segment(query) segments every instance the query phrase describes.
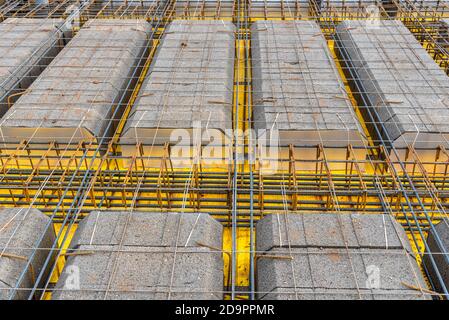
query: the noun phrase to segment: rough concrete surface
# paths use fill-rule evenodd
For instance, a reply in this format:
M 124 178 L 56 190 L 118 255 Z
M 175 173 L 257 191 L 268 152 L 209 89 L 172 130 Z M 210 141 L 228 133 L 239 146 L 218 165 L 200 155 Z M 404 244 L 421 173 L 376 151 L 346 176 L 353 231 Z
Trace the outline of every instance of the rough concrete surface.
M 80 227 L 72 241 L 69 252 L 79 253 L 69 258 L 53 293 L 52 299 L 223 299 L 222 225 L 207 214 L 187 213 L 117 212 L 93 212 L 81 222 Z M 79 271 L 79 288 L 70 287 L 74 267 Z
M 50 254 L 49 250 L 44 250 L 52 247 L 55 237 L 49 218 L 36 209 L 22 208 L 9 208 L 0 210 L 0 300 L 13 298 L 14 299 L 27 299 L 30 293 L 30 288 L 34 287 L 34 281 L 33 277 L 40 274 L 46 258 Z M 35 250 L 36 252 L 31 262 L 32 267 L 25 270 L 27 262 Z M 21 274 L 25 271 L 25 275 L 21 283 L 18 282 Z M 46 281 L 50 271 L 45 271 L 43 279 Z M 43 237 L 41 242 L 39 243 L 41 236 Z
M 71 142 L 75 143 L 81 139 L 94 138 L 98 139 L 105 135 L 109 136 L 111 132 L 106 132 L 106 127 L 117 105 L 125 94 L 127 88 L 139 63 L 148 40 L 150 29 L 149 24 L 143 20 L 109 20 L 89 20 L 77 34 L 29 88 L 29 92 L 25 93 L 3 117 L 0 127 L 3 139 L 14 141 L 32 137 L 32 141 L 44 141 L 55 140 L 62 143 Z
M 409 289 L 406 284 L 427 289 L 426 284 L 414 259 L 405 233 L 400 225 L 388 215 L 370 214 L 329 214 L 307 214 L 269 215 L 256 224 L 256 247 L 258 251 L 257 270 L 257 290 L 259 299 L 422 299 L 430 298 L 422 292 Z
M 268 251 L 274 248 L 291 246 L 297 248 L 315 247 L 338 248 L 347 246 L 351 248 L 405 248 L 409 249 L 409 242 L 402 227 L 389 215 L 379 215 L 343 214 L 339 215 L 326 213 L 320 214 L 288 214 L 270 215 L 261 220 L 257 225 L 257 251 Z
M 380 120 L 384 125 L 386 132 L 386 136 L 398 146 L 415 143 L 415 147 L 435 147 L 440 144 L 444 144 L 446 139 L 442 135 L 449 133 L 449 110 L 447 104 L 449 97 L 449 79 L 445 73 L 435 62 L 407 28 L 399 21 L 392 20 L 387 21 L 378 21 L 380 27 L 371 27 L 361 21 L 345 21 L 339 24 L 337 28 L 338 46 L 347 56 L 361 83 L 363 92 L 367 98 L 370 106 L 376 110 Z
M 224 132 L 227 129 L 232 129 L 232 116 L 235 38 L 235 26 L 229 21 L 212 21 L 176 20 L 171 22 L 162 39 L 155 57 L 150 67 L 150 72 L 132 109 L 122 137 L 122 142 L 133 143 L 137 141 L 160 144 L 168 140 L 173 129 L 191 129 L 195 126 L 195 122 L 200 121 L 203 128 L 218 129 Z
M 0 24 L 0 116 L 4 114 L 8 108 L 8 97 L 26 89 L 58 53 L 62 46 L 62 31 L 59 29 L 62 24 L 62 19 L 40 19 L 18 18 L 8 18 Z
M 153 213 L 155 212 L 137 212 L 117 211 L 113 212 L 97 211 L 92 211 L 88 217 L 80 222 L 78 230 L 72 242 L 72 246 L 87 245 L 119 245 L 121 240 L 123 245 L 128 246 L 161 247 L 171 247 L 180 246 L 197 247 L 196 242 L 217 248 L 222 246 L 221 234 L 222 226 L 207 214 Z M 126 231 L 123 237 L 124 230 Z
M 252 49 L 253 87 L 253 99 L 254 103 L 253 120 L 255 129 L 270 129 L 276 126 L 280 131 L 281 144 L 290 144 L 315 145 L 321 142 L 331 146 L 346 145 L 350 143 L 357 145 L 362 143 L 362 131 L 335 64 L 325 39 L 317 23 L 312 21 L 255 21 L 251 27 Z

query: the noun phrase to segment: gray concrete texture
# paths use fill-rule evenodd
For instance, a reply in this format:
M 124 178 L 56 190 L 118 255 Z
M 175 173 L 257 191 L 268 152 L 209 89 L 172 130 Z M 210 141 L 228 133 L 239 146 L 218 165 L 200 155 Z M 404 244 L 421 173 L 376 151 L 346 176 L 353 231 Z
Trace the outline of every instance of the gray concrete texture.
M 38 276 L 42 271 L 43 266 L 46 259 L 51 252 L 48 248 L 51 248 L 55 239 L 54 231 L 50 222 L 50 218 L 46 216 L 37 209 L 21 208 L 9 208 L 0 210 L 0 300 L 11 299 L 27 299 L 30 294 L 30 290 L 35 284 L 33 278 Z M 26 269 L 26 265 L 34 251 L 36 252 L 31 262 L 31 268 Z M 49 275 L 49 269 L 43 272 L 43 281 L 46 281 Z M 20 276 L 25 271 L 23 280 L 19 284 Z M 43 286 L 43 282 L 36 287 L 40 288 Z M 43 238 L 40 242 L 41 235 Z
M 448 262 L 449 258 L 449 219 L 445 218 L 435 226 L 435 230 L 431 230 L 428 235 L 427 244 L 430 250 L 424 255 L 423 261 L 427 269 L 427 274 L 438 293 L 444 293 L 443 286 L 437 275 L 437 269 L 440 274 L 445 287 L 449 292 L 449 266 Z M 431 262 L 431 256 L 432 256 L 436 265 L 436 269 Z M 437 238 L 440 240 L 442 245 L 439 245 Z
M 165 133 L 164 129 L 172 129 L 181 128 L 190 129 L 194 127 L 196 121 L 201 121 L 203 127 L 214 128 L 223 131 L 232 128 L 232 114 L 235 42 L 235 27 L 231 22 L 223 21 L 211 21 L 177 20 L 170 23 L 159 46 L 154 59 L 150 67 L 150 72 L 140 91 L 137 101 L 133 107 L 125 127 L 122 140 L 139 141 L 153 141 L 153 134 L 157 135 L 156 140 Z M 158 127 L 160 131 L 152 131 Z
M 0 116 L 6 112 L 8 107 L 8 97 L 27 88 L 57 54 L 60 50 L 62 46 L 62 38 L 63 34 L 59 29 L 63 21 L 60 19 L 39 19 L 17 18 L 8 18 L 0 24 Z
M 142 7 L 149 7 L 153 6 L 157 7 L 162 5 L 157 3 L 157 0 L 103 0 L 101 4 L 100 5 L 101 7 L 106 6 L 112 7 L 116 9 L 117 9 L 121 6 L 124 6 L 122 10 L 129 10 L 129 8 Z
M 330 136 L 323 136 L 327 145 L 338 145 L 342 142 L 347 145 L 348 132 L 353 140 L 360 140 L 361 129 L 343 84 L 324 37 L 317 23 L 310 21 L 257 21 L 251 25 L 252 49 L 253 85 L 253 101 L 254 105 L 253 118 L 255 129 L 270 129 L 275 125 L 281 132 L 281 141 L 283 133 L 293 140 L 288 143 L 317 144 L 320 139 L 319 134 L 307 141 L 295 141 L 295 132 L 330 132 Z M 290 137 L 287 132 L 293 133 Z
M 430 297 L 422 292 L 409 289 L 405 284 L 427 289 L 426 284 L 414 259 L 406 235 L 401 226 L 388 215 L 368 214 L 327 214 L 307 214 L 269 215 L 256 224 L 256 247 L 259 253 L 257 264 L 257 290 L 259 299 L 410 299 L 427 299 Z M 374 288 L 372 280 L 378 274 L 379 283 Z
M 222 225 L 207 214 L 188 213 L 116 212 L 101 212 L 95 211 L 81 222 L 70 246 L 69 252 L 76 253 L 88 252 L 90 254 L 78 254 L 69 258 L 53 293 L 53 299 L 191 299 L 223 299 Z M 74 267 L 79 271 L 79 288 L 68 287 L 67 283 L 71 278 Z
M 371 27 L 363 21 L 345 21 L 338 25 L 336 33 L 339 39 L 338 46 L 345 50 L 357 74 L 364 92 L 369 100 L 370 106 L 375 108 L 392 141 L 408 143 L 408 135 L 412 134 L 413 140 L 419 132 L 417 144 L 434 145 L 444 143 L 443 137 L 438 134 L 449 134 L 449 111 L 448 107 L 449 95 L 449 79 L 445 73 L 434 61 L 409 30 L 399 21 L 392 20 L 388 21 L 378 21 L 380 27 Z M 437 136 L 429 136 L 429 134 L 437 134 Z
M 356 8 L 362 8 L 362 9 L 370 5 L 376 5 L 378 1 L 374 0 L 362 0 L 364 1 L 356 0 L 315 0 L 315 2 L 319 8 L 324 9 L 330 9 L 341 8 L 346 7 L 347 9 Z
M 89 20 L 84 26 L 30 87 L 28 93 L 24 94 L 4 116 L 0 126 L 4 139 L 17 141 L 23 138 L 33 137 L 34 141 L 44 141 L 55 140 L 59 142 L 73 142 L 94 137 L 98 139 L 104 135 L 110 136 L 111 132 L 106 132 L 106 128 L 118 103 L 124 94 L 148 42 L 148 36 L 150 32 L 150 25 L 143 20 L 126 19 L 122 20 Z

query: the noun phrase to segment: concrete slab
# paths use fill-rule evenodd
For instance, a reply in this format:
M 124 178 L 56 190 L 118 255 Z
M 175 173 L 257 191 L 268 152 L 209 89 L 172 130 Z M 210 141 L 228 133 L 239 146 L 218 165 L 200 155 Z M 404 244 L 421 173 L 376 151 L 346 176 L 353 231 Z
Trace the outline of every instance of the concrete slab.
M 27 89 L 30 85 L 58 53 L 63 45 L 63 33 L 61 29 L 63 20 L 59 19 L 39 19 L 17 18 L 8 18 L 0 24 L 0 59 L 0 117 L 8 110 L 8 97 Z M 10 102 L 16 101 L 12 98 Z
M 315 2 L 318 7 L 325 8 L 341 8 L 346 7 L 350 8 L 354 7 L 359 8 L 363 8 L 370 5 L 377 4 L 378 1 L 374 0 L 362 0 L 364 1 L 356 0 L 315 0 Z
M 217 299 L 223 299 L 223 275 L 222 226 L 207 214 L 185 213 L 181 214 L 167 213 L 133 212 L 130 217 L 128 212 L 93 212 L 82 221 L 70 247 L 70 252 L 76 254 L 69 258 L 52 295 L 52 299 Z M 73 274 L 77 275 L 77 286 L 72 286 Z
M 324 37 L 318 25 L 312 21 L 257 21 L 251 25 L 252 43 L 253 89 L 254 110 L 253 114 L 255 130 L 271 129 L 274 125 L 280 132 L 280 143 L 285 146 L 291 144 L 306 146 L 316 145 L 322 143 L 326 146 L 332 146 L 363 145 L 364 139 L 360 125 L 357 120 L 354 111 Z
M 4 287 L 0 292 L 0 300 L 8 299 L 12 296 L 13 299 L 27 299 L 30 293 L 30 288 L 34 287 L 34 281 L 33 277 L 41 274 L 44 263 L 51 251 L 45 249 L 51 248 L 55 239 L 53 229 L 50 223 L 50 218 L 46 216 L 36 209 L 22 208 L 8 208 L 0 211 L 0 283 L 3 283 Z M 32 268 L 26 271 L 25 276 L 22 282 L 18 283 L 20 276 L 25 269 L 28 260 L 35 250 L 37 252 L 31 262 Z M 43 274 L 42 281 L 47 281 L 49 274 L 49 270 L 45 270 Z M 4 288 L 16 288 L 13 292 Z M 41 235 L 44 239 L 39 243 Z
M 437 269 L 447 290 L 449 290 L 449 266 L 448 262 L 449 256 L 449 219 L 445 218 L 435 226 L 435 231 L 431 230 L 428 235 L 427 244 L 429 246 L 430 252 L 426 252 L 423 261 L 427 269 L 427 272 L 432 284 L 438 292 L 443 293 L 443 286 L 437 275 Z M 433 265 L 429 256 L 432 256 L 436 265 L 436 269 Z M 441 241 L 442 245 L 438 245 L 438 239 Z
M 390 215 L 335 214 L 323 213 L 321 214 L 291 214 L 269 215 L 257 223 L 257 251 L 268 251 L 276 247 L 316 247 L 343 248 L 347 246 L 351 248 L 405 248 L 410 250 L 410 245 L 403 229 Z
M 0 125 L 3 140 L 16 141 L 32 137 L 31 142 L 48 142 L 54 140 L 60 143 L 75 143 L 84 139 L 99 139 L 104 135 L 108 137 L 112 134 L 106 128 L 115 109 L 124 95 L 129 94 L 126 90 L 148 42 L 148 37 L 150 30 L 149 24 L 143 20 L 128 19 L 112 20 L 89 20 L 77 34 L 30 87 L 29 92 L 21 96 L 14 106 L 4 116 Z
M 420 292 L 408 290 L 360 290 L 355 293 L 354 290 L 342 289 L 337 290 L 323 289 L 318 289 L 314 290 L 308 289 L 297 289 L 296 293 L 294 288 L 287 289 L 285 288 L 277 288 L 263 297 L 262 300 L 374 300 L 422 300 L 423 296 Z
M 257 270 L 257 293 L 259 299 L 369 299 L 431 299 L 430 295 L 411 289 L 407 286 L 427 288 L 417 263 L 410 254 L 410 248 L 405 234 L 400 225 L 387 215 L 331 214 L 290 214 L 287 220 L 283 219 L 286 215 L 280 215 L 280 219 L 275 215 L 267 216 L 256 224 L 256 247 L 258 251 Z
M 176 250 L 153 247 L 129 246 L 123 247 L 121 252 L 112 252 L 118 248 L 114 246 L 79 246 L 80 251 L 94 250 L 93 254 L 74 256 L 68 260 L 65 269 L 77 267 L 79 271 L 79 289 L 74 289 L 65 285 L 67 280 L 72 274 L 64 271 L 51 297 L 58 300 L 67 299 L 150 299 L 221 299 L 223 290 L 222 253 L 205 248 L 190 249 L 181 247 Z
M 159 46 L 155 57 L 150 67 L 150 73 L 144 83 L 124 129 L 121 141 L 122 145 L 122 153 L 127 156 L 133 153 L 137 142 L 153 145 L 162 145 L 170 140 L 174 129 L 184 129 L 191 133 L 197 122 L 201 122 L 201 128 L 218 129 L 223 135 L 227 129 L 232 129 L 232 115 L 234 66 L 235 26 L 229 21 L 212 21 L 174 20 L 168 27 Z
M 449 100 L 449 79 L 444 71 L 440 68 L 407 28 L 400 21 L 390 20 L 381 20 L 379 28 L 371 27 L 363 21 L 345 21 L 338 25 L 336 33 L 338 46 L 351 62 L 363 89 L 363 93 L 370 105 L 371 110 L 376 110 L 380 120 L 384 124 L 386 131 L 383 138 L 387 138 L 398 148 L 403 148 L 413 144 L 415 149 L 424 148 L 432 151 L 419 151 L 421 162 L 434 161 L 435 148 L 441 145 L 448 147 L 449 129 L 449 111 L 446 100 Z M 402 160 L 405 155 L 405 149 L 400 156 Z M 372 120 L 365 120 L 372 124 Z M 380 124 L 375 124 L 380 128 Z

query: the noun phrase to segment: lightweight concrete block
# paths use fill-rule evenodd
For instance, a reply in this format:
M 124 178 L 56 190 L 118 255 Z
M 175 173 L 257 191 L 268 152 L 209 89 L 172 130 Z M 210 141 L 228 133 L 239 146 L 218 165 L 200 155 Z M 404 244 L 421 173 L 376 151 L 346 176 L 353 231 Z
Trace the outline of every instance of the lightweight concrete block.
M 351 215 L 331 215 L 321 214 L 320 216 L 308 215 L 302 217 L 305 228 L 305 233 L 307 246 L 330 247 L 359 247 L 359 245 L 351 221 Z
M 80 223 L 69 250 L 74 255 L 69 258 L 52 295 L 53 299 L 223 299 L 223 273 L 222 226 L 207 214 L 187 213 L 115 212 L 96 212 L 92 213 Z M 77 275 L 78 286 L 72 287 L 73 269 Z
M 405 248 L 411 252 L 410 244 L 403 228 L 391 215 L 377 215 L 351 214 L 352 226 L 354 229 L 356 237 L 360 247 L 369 248 L 383 248 L 392 249 Z
M 173 130 L 178 129 L 192 130 L 200 120 L 202 128 L 217 129 L 224 135 L 226 129 L 232 129 L 232 119 L 235 37 L 235 26 L 229 21 L 208 21 L 176 20 L 171 22 L 161 41 L 154 59 L 150 67 L 150 72 L 141 90 L 125 126 L 121 140 L 124 145 L 131 144 L 131 148 L 123 147 L 123 155 L 130 155 L 136 142 L 161 145 L 170 140 Z
M 290 288 L 294 287 L 302 289 L 309 289 L 314 287 L 313 280 L 311 274 L 311 266 L 309 262 L 307 249 L 294 249 L 294 255 L 290 255 L 290 250 L 286 249 L 277 249 L 268 257 L 264 257 L 261 253 L 257 260 L 257 268 L 258 282 L 257 291 L 260 297 L 272 291 L 277 288 Z
M 38 276 L 43 272 L 42 282 L 38 288 L 46 281 L 49 275 L 49 270 L 42 270 L 46 258 L 52 253 L 48 249 L 52 247 L 55 237 L 51 223 L 49 218 L 36 209 L 22 208 L 1 209 L 0 214 L 0 282 L 4 284 L 4 288 L 0 289 L 0 299 L 27 299 L 30 293 L 30 289 L 35 285 L 33 278 Z M 32 267 L 25 270 L 28 261 L 35 252 L 31 262 Z M 23 280 L 19 283 L 20 276 L 25 272 Z M 5 289 L 10 287 L 10 291 Z M 38 240 L 42 237 L 42 241 Z M 50 260 L 50 267 L 52 263 Z
M 386 298 L 395 299 L 429 299 L 430 295 L 425 293 L 426 284 L 411 251 L 406 235 L 401 226 L 388 215 L 368 214 L 292 214 L 288 215 L 269 215 L 256 224 L 256 247 L 258 251 L 257 268 L 257 293 L 259 299 L 365 299 L 369 300 Z M 422 288 L 422 292 L 411 290 L 410 286 Z
M 363 145 L 365 139 L 339 74 L 324 37 L 318 25 L 311 21 L 256 21 L 251 25 L 252 45 L 253 91 L 254 112 L 253 110 L 254 126 L 255 130 L 270 129 L 274 126 L 280 130 L 280 139 L 281 145 L 294 144 L 308 146 L 323 143 L 328 146 Z
M 406 289 L 405 285 L 410 285 L 419 288 L 427 289 L 427 286 L 422 276 L 419 268 L 414 257 L 408 251 L 399 249 L 374 249 L 361 251 L 361 255 L 365 268 L 372 266 L 376 266 L 379 270 L 381 289 L 386 290 L 395 290 Z
M 104 211 L 93 211 L 84 219 L 79 224 L 79 228 L 74 238 L 71 243 L 71 247 L 76 247 L 82 245 L 118 245 L 121 243 L 125 246 L 160 247 L 198 247 L 198 243 L 217 248 L 222 247 L 222 238 L 221 234 L 222 228 L 221 224 L 214 219 L 209 214 L 199 213 L 171 213 L 149 212 L 132 212 L 122 211 L 118 212 Z
M 3 140 L 16 141 L 32 137 L 32 142 L 46 142 L 54 140 L 61 143 L 74 143 L 86 139 L 99 139 L 104 136 L 109 137 L 113 128 L 107 128 L 114 111 L 119 105 L 122 98 L 130 93 L 125 91 L 132 79 L 147 44 L 151 26 L 143 20 L 89 20 L 84 26 L 30 87 L 28 92 L 21 96 L 14 106 L 4 116 L 0 124 Z
M 0 58 L 0 115 L 2 115 L 8 110 L 8 97 L 26 89 L 58 53 L 63 45 L 63 33 L 61 29 L 63 21 L 60 19 L 39 19 L 17 18 L 8 18 L 0 24 Z M 10 102 L 14 102 L 13 98 Z
M 127 246 L 123 247 L 121 252 L 113 252 L 118 248 L 115 246 L 80 246 L 78 250 L 83 251 L 93 250 L 93 254 L 76 256 L 67 260 L 66 270 L 75 268 L 79 270 L 80 289 L 75 289 L 66 286 L 72 273 L 64 271 L 53 293 L 53 299 L 168 299 L 217 299 L 222 298 L 223 285 L 222 276 L 222 253 L 205 248 L 200 248 L 193 251 L 189 248 L 179 248 L 170 250 L 156 247 Z
M 285 288 L 277 288 L 266 294 L 259 300 L 315 300 L 315 295 L 313 290 L 309 289 L 303 289 L 295 288 L 291 289 Z M 261 297 L 262 296 L 263 292 L 260 292 Z
M 427 244 L 429 247 L 429 251 L 425 255 L 423 261 L 427 269 L 427 274 L 430 279 L 432 284 L 439 293 L 444 293 L 443 286 L 449 291 L 449 223 L 449 219 L 445 218 L 435 226 L 429 232 L 427 240 Z M 436 267 L 431 263 L 431 257 L 433 257 Z M 442 281 L 438 279 L 437 269 L 442 279 Z
M 318 288 L 322 288 L 339 289 L 350 288 L 352 289 L 363 286 L 366 279 L 364 266 L 362 258 L 358 250 L 334 249 L 308 249 L 308 257 L 314 286 Z
M 320 214 L 290 214 L 270 215 L 257 223 L 257 249 L 260 251 L 268 251 L 273 248 L 278 247 L 331 247 L 339 248 L 343 247 L 358 248 L 405 248 L 410 249 L 408 240 L 403 229 L 391 216 L 387 215 L 333 214 L 324 213 Z
M 387 133 L 384 138 L 389 138 L 396 147 L 403 147 L 413 143 L 416 148 L 434 148 L 440 145 L 447 145 L 447 139 L 449 135 L 449 128 L 448 124 L 449 112 L 445 101 L 449 98 L 449 79 L 445 73 L 435 62 L 407 28 L 399 21 L 392 20 L 388 21 L 382 19 L 378 28 L 372 28 L 362 21 L 345 21 L 339 24 L 336 31 L 337 43 L 343 56 L 351 62 L 353 68 L 356 72 L 364 94 L 369 102 L 369 106 L 376 110 L 381 122 L 385 124 Z M 427 156 L 423 154 L 420 161 L 427 161 Z

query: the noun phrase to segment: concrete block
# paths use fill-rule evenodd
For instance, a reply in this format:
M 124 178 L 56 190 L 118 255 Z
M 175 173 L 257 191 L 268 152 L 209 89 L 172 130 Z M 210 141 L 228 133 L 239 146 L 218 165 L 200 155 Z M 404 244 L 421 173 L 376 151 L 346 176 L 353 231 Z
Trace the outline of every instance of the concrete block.
M 79 224 L 79 228 L 70 246 L 74 248 L 81 245 L 119 245 L 123 238 L 122 245 L 127 246 L 162 247 L 198 247 L 197 242 L 201 244 L 218 248 L 222 246 L 221 224 L 214 219 L 209 214 L 199 213 L 172 213 L 150 212 L 108 211 L 93 211 L 84 219 Z
M 321 214 L 309 214 L 269 215 L 257 223 L 257 250 L 262 251 L 268 251 L 276 247 L 319 247 L 342 248 L 347 246 L 351 248 L 405 248 L 410 250 L 410 245 L 403 229 L 390 215 L 383 215 L 336 214 L 323 213 Z
M 351 223 L 351 215 L 335 215 L 321 214 L 315 218 L 315 215 L 304 215 L 303 220 L 305 228 L 305 233 L 307 246 L 328 247 L 345 247 L 345 245 L 352 247 L 360 247 Z
M 151 26 L 143 20 L 121 20 L 90 20 L 85 25 L 30 87 L 28 92 L 21 96 L 14 106 L 4 116 L 1 122 L 0 129 L 4 140 L 18 141 L 27 138 L 33 137 L 31 142 L 47 142 L 51 140 L 55 140 L 60 143 L 75 143 L 84 139 L 99 139 L 105 135 L 109 137 L 112 133 L 106 130 L 108 123 L 123 96 L 130 93 L 125 91 L 133 77 L 136 68 L 139 64 L 144 50 L 147 44 Z
M 130 246 L 123 247 L 120 252 L 113 252 L 118 248 L 114 246 L 79 246 L 80 251 L 93 251 L 93 254 L 70 257 L 64 269 L 76 267 L 79 271 L 80 289 L 67 288 L 66 282 L 71 274 L 64 271 L 51 297 L 58 300 L 75 299 L 152 299 L 221 299 L 223 290 L 222 253 L 205 248 L 200 248 L 193 251 L 189 248 L 182 248 L 172 249 L 154 247 Z
M 398 249 L 405 248 L 411 252 L 410 244 L 403 228 L 391 215 L 379 215 L 353 214 L 351 216 L 352 224 L 359 246 L 363 248 L 377 248 Z
M 0 300 L 8 299 L 12 296 L 13 299 L 27 299 L 30 293 L 30 288 L 34 287 L 34 281 L 33 277 L 39 275 L 43 272 L 42 282 L 38 288 L 48 279 L 49 274 L 49 270 L 42 271 L 43 265 L 50 252 L 47 248 L 51 248 L 54 242 L 55 238 L 54 232 L 49 218 L 36 209 L 22 208 L 9 208 L 0 211 L 0 281 L 5 287 L 0 290 Z M 27 262 L 35 250 L 36 252 L 31 262 L 32 267 L 25 271 L 25 276 L 21 282 L 22 283 L 18 283 L 20 277 L 26 268 Z M 26 258 L 27 260 L 16 258 L 14 256 Z M 40 237 L 43 237 L 41 242 L 39 243 Z M 12 288 L 8 291 L 4 288 Z M 51 267 L 52 262 L 48 263 Z
M 303 215 L 299 215 L 293 214 L 289 215 L 273 214 L 265 217 L 257 223 L 256 232 L 256 240 L 257 238 L 256 247 L 258 252 L 270 250 L 277 247 L 283 247 L 288 246 L 289 241 L 293 247 L 304 247 L 307 245 L 305 237 L 303 219 Z
M 8 110 L 8 97 L 28 88 L 28 87 L 58 53 L 63 45 L 63 34 L 61 28 L 63 20 L 59 19 L 39 19 L 17 18 L 8 18 L 0 24 L 0 34 L 2 34 L 0 41 L 0 117 Z
M 331 9 L 335 10 L 337 8 L 345 8 L 349 10 L 352 8 L 356 8 L 356 9 L 360 8 L 362 10 L 366 7 L 370 5 L 377 5 L 378 1 L 374 0 L 365 0 L 361 1 L 357 0 L 315 0 L 315 2 L 318 8 L 325 9 Z
M 311 268 L 311 266 L 309 262 L 307 249 L 294 249 L 294 254 L 290 254 L 289 249 L 277 249 L 270 253 L 270 257 L 259 256 L 257 260 L 257 276 L 258 280 L 257 287 L 257 291 L 260 299 L 261 297 L 277 288 L 290 288 L 295 287 L 301 289 L 310 289 L 314 287 Z M 273 258 L 273 256 L 277 257 L 279 258 Z
M 427 273 L 432 284 L 438 292 L 443 293 L 443 286 L 437 275 L 437 269 L 440 274 L 446 290 L 449 290 L 449 262 L 448 264 L 449 256 L 449 219 L 445 218 L 441 222 L 434 226 L 435 231 L 431 229 L 428 235 L 427 244 L 429 246 L 430 252 L 426 252 L 423 261 L 427 269 Z M 436 269 L 432 264 L 430 256 L 432 256 L 436 265 Z M 437 239 L 441 240 L 442 246 L 439 244 Z
M 422 276 L 415 259 L 408 251 L 399 249 L 373 249 L 369 250 L 362 250 L 361 255 L 365 268 L 372 266 L 379 268 L 380 281 L 381 289 L 386 290 L 395 290 L 406 289 L 404 284 L 411 285 L 415 287 L 427 289 L 427 286 Z M 366 287 L 364 281 L 363 285 Z
M 53 299 L 208 299 L 223 299 L 223 275 L 222 226 L 207 214 L 187 213 L 180 214 L 174 213 L 128 212 L 96 212 L 92 213 L 80 223 L 79 228 L 72 241 L 69 251 L 75 254 L 69 258 L 52 295 Z M 79 287 L 73 287 L 70 282 L 73 278 L 73 270 L 77 271 Z
M 381 122 L 385 124 L 387 134 L 384 138 L 389 138 L 397 148 L 404 147 L 414 142 L 415 148 L 435 148 L 439 145 L 447 145 L 449 112 L 445 102 L 449 97 L 449 79 L 445 73 L 437 64 L 411 33 L 400 21 L 390 20 L 382 20 L 379 28 L 371 28 L 361 21 L 345 21 L 338 25 L 336 32 L 338 46 L 351 62 L 357 74 L 365 95 L 371 107 L 376 110 Z M 430 157 L 423 154 L 420 161 L 429 161 Z M 436 108 L 441 112 L 435 112 Z
M 363 145 L 365 139 L 339 74 L 324 37 L 318 25 L 311 21 L 256 21 L 251 25 L 252 45 L 254 120 L 254 129 L 270 129 L 275 125 L 280 131 L 280 145 L 296 144 L 305 146 L 316 145 L 321 142 L 329 146 L 345 146 L 349 143 L 356 145 Z
M 170 135 L 175 128 L 191 130 L 194 126 L 196 121 L 201 121 L 202 128 L 217 129 L 224 134 L 226 129 L 232 129 L 233 82 L 234 76 L 235 26 L 229 21 L 211 21 L 175 20 L 169 25 L 159 46 L 155 57 L 150 67 L 150 73 L 144 83 L 124 129 L 121 142 L 134 146 L 136 142 L 162 144 L 170 140 Z M 130 155 L 134 147 L 128 148 L 124 146 L 122 154 Z
M 256 246 L 259 256 L 256 264 L 258 299 L 360 299 L 367 300 L 388 298 L 392 299 L 430 299 L 429 294 L 409 289 L 408 285 L 426 289 L 426 284 L 415 260 L 410 254 L 411 250 L 406 235 L 401 226 L 388 215 L 362 214 L 290 214 L 286 220 L 287 215 L 269 215 L 256 224 Z

